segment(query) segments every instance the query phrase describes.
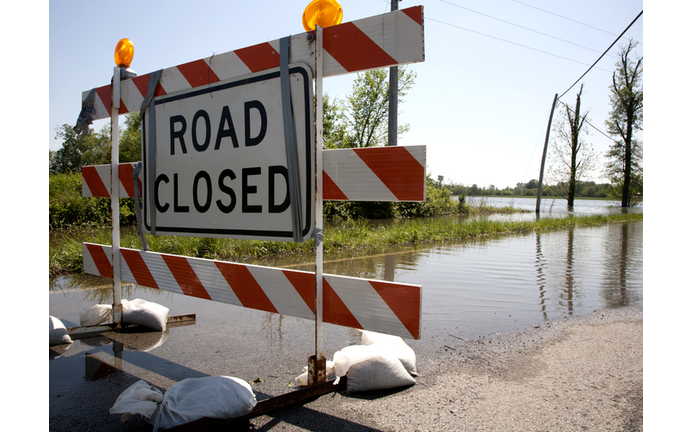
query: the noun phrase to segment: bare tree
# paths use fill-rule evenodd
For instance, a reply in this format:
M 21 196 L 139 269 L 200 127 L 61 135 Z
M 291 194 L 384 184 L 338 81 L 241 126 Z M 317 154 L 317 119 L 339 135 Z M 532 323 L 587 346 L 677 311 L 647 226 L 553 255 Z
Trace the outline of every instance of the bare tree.
M 583 88 L 583 83 L 576 98 L 576 104 L 574 108 L 566 104 L 553 130 L 555 138 L 550 151 L 551 166 L 549 170 L 549 174 L 554 182 L 560 185 L 566 185 L 566 195 L 568 208 L 573 209 L 577 184 L 584 176 L 589 174 L 596 166 L 596 154 L 591 144 L 586 142 L 583 137 L 589 134 L 588 129 L 584 127 L 587 120 L 587 113 L 581 115 L 581 99 Z

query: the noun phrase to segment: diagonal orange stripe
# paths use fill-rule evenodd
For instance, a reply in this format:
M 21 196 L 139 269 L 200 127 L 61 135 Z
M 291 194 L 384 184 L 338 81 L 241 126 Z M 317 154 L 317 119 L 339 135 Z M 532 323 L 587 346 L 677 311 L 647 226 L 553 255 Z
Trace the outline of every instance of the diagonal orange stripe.
M 96 89 L 96 93 L 99 98 L 103 104 L 105 108 L 106 112 L 110 114 L 111 106 L 111 88 L 110 83 L 109 85 L 103 86 Z
M 279 60 L 280 54 L 268 43 L 263 43 L 236 50 L 234 52 L 252 72 L 257 72 L 277 67 L 280 65 Z
M 390 56 L 386 52 L 355 25 L 351 21 L 338 26 L 328 27 L 324 29 L 324 49 L 343 67 L 349 72 L 377 68 L 397 64 L 398 62 Z
M 420 339 L 421 295 L 420 287 L 416 286 L 396 285 L 386 282 L 369 280 L 369 282 L 407 329 L 415 339 Z
M 93 197 L 110 197 L 110 190 L 103 182 L 97 171 L 96 166 L 85 166 L 81 168 L 82 176 L 86 182 L 87 186 Z
M 177 66 L 177 68 L 181 73 L 190 85 L 192 88 L 220 81 L 218 77 L 204 60 L 201 59 Z
M 354 328 L 363 329 L 363 328 L 338 295 L 329 284 L 326 279 L 323 278 L 323 290 L 324 300 L 323 321 L 327 323 L 345 326 Z
M 139 251 L 130 249 L 120 248 L 121 255 L 128 266 L 137 284 L 148 287 L 159 288 L 154 278 L 142 257 Z
M 401 10 L 401 12 L 402 12 L 408 16 L 417 23 L 422 26 L 423 18 L 423 13 L 422 6 L 416 6 Z
M 375 148 L 353 149 L 363 161 L 400 201 L 408 201 L 425 200 L 425 168 L 409 152 L 405 147 L 383 147 Z
M 278 312 L 262 288 L 249 271 L 246 266 L 239 264 L 214 261 L 217 267 L 244 307 L 276 313 Z
M 323 171 L 323 200 L 348 200 L 348 198 L 330 177 L 327 173 Z
M 306 304 L 311 310 L 314 315 L 316 307 L 315 300 L 315 274 L 287 270 L 283 270 L 283 273 L 305 302 Z
M 104 277 L 113 278 L 112 266 L 103 248 L 103 246 L 99 245 L 85 243 L 86 246 L 96 266 L 100 276 Z
M 133 198 L 134 196 L 134 191 L 133 174 L 134 168 L 132 164 L 128 163 L 118 164 L 118 169 L 120 182 L 123 186 L 125 190 L 128 197 Z
M 168 268 L 185 295 L 211 300 L 211 298 L 197 276 L 185 257 L 170 255 L 161 255 Z

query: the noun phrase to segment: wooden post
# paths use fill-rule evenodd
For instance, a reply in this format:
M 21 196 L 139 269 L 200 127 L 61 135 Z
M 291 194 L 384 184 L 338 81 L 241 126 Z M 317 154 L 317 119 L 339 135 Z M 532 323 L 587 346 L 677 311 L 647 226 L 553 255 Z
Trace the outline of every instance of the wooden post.
M 545 142 L 542 157 L 541 167 L 540 171 L 536 205 L 535 213 L 539 216 L 540 214 L 540 207 L 542 191 L 545 164 L 549 140 L 550 133 L 554 111 L 558 98 L 558 94 L 556 93 L 553 101 L 549 118 L 546 134 Z

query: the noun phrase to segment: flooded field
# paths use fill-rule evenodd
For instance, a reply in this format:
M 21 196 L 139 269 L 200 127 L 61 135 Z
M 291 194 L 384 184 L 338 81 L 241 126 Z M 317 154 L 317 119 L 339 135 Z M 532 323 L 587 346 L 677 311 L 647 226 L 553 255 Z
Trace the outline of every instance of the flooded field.
M 422 339 L 406 341 L 415 349 L 421 373 L 433 370 L 445 345 L 460 338 L 468 340 L 515 332 L 543 324 L 550 320 L 587 315 L 600 309 L 643 308 L 643 221 L 590 228 L 579 228 L 538 234 L 514 235 L 426 247 L 393 248 L 373 256 L 334 255 L 325 258 L 324 273 L 423 285 Z M 104 419 L 98 430 L 126 430 L 107 410 L 123 389 L 141 378 L 164 389 L 184 378 L 212 375 L 236 376 L 251 382 L 259 399 L 289 391 L 314 351 L 314 325 L 312 321 L 257 311 L 133 285 L 123 287 L 123 299 L 141 298 L 169 307 L 170 315 L 197 314 L 193 324 L 170 328 L 162 333 L 108 333 L 98 337 L 78 340 L 63 350 L 51 350 L 50 373 L 51 423 L 65 421 L 64 407 L 89 405 L 96 398 Z M 96 277 L 64 276 L 50 281 L 49 312 L 70 327 L 79 325 L 79 311 L 87 307 L 112 301 L 111 280 Z M 324 324 L 324 354 L 329 360 L 335 351 L 360 340 L 357 330 Z M 299 264 L 277 262 L 268 264 L 312 271 L 314 263 Z M 135 422 L 128 427 L 132 430 L 147 430 L 147 425 Z M 88 423 L 73 430 L 86 430 L 95 425 Z

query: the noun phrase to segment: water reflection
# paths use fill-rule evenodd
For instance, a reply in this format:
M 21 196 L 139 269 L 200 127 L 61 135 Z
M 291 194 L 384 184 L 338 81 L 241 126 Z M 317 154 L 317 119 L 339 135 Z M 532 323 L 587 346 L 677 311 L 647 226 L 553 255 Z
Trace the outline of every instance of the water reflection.
M 544 267 L 546 264 L 546 259 L 542 252 L 541 239 L 541 234 L 536 232 L 536 257 L 535 266 L 537 274 L 536 279 L 536 283 L 538 286 L 539 296 L 538 294 L 540 308 L 542 312 L 544 321 L 548 318 L 546 311 L 546 279 L 544 271 Z
M 85 274 L 70 274 L 54 278 L 50 278 L 49 283 L 49 290 L 52 295 L 58 295 L 69 296 L 74 307 L 80 309 L 88 307 L 96 304 L 113 304 L 113 286 L 112 279 Z M 153 288 L 123 282 L 121 285 L 121 295 L 123 299 L 133 299 L 142 296 L 143 293 L 153 293 L 163 301 L 170 299 L 174 293 Z
M 604 244 L 605 254 L 609 262 L 606 268 L 604 277 L 614 289 L 602 291 L 602 296 L 606 304 L 611 308 L 628 306 L 634 303 L 641 302 L 641 297 L 629 289 L 632 282 L 642 278 L 642 268 L 639 264 L 641 257 L 641 239 L 636 232 L 632 232 L 632 227 L 627 224 L 617 227 L 613 227 L 613 236 Z
M 388 253 L 367 257 L 336 257 L 324 263 L 324 272 L 334 274 L 423 285 L 423 324 L 433 327 L 456 324 L 480 331 L 488 330 L 497 331 L 511 327 L 521 328 L 545 320 L 589 313 L 596 309 L 629 306 L 641 306 L 643 285 L 642 268 L 642 221 L 626 224 L 615 224 L 592 228 L 573 228 L 561 231 L 476 240 L 424 249 L 391 248 Z
M 484 334 L 531 326 L 546 320 L 590 313 L 596 309 L 629 306 L 641 307 L 643 295 L 643 221 L 589 228 L 582 227 L 550 232 L 485 238 L 434 246 L 389 247 L 367 256 L 358 256 L 359 252 L 329 255 L 324 262 L 324 273 L 421 285 L 423 289 L 422 327 L 434 332 L 447 325 L 463 327 L 469 332 Z M 77 277 L 63 277 L 51 282 L 51 313 L 67 320 L 81 308 L 113 301 L 110 280 L 101 278 Z M 189 313 L 192 299 L 169 292 L 132 285 L 123 285 L 123 298 L 144 297 L 171 308 L 174 302 L 184 309 L 181 313 Z M 271 350 L 281 352 L 286 351 L 285 316 L 266 313 L 261 315 L 262 333 Z M 303 264 L 289 266 L 301 270 L 314 271 L 314 263 L 303 260 Z M 238 309 L 224 306 L 231 316 L 239 315 Z M 277 267 L 286 263 L 263 263 Z M 53 302 L 64 295 L 67 301 Z M 195 302 L 195 312 L 203 306 Z

